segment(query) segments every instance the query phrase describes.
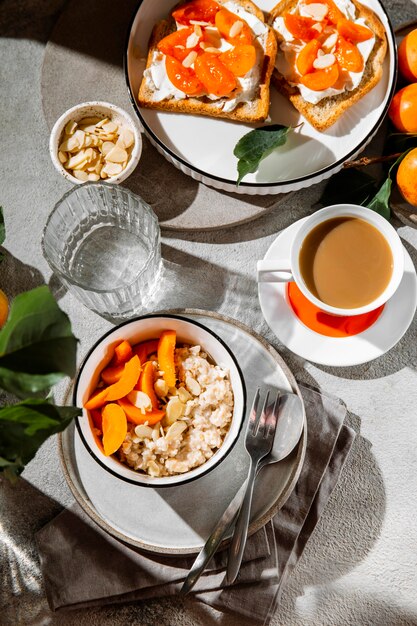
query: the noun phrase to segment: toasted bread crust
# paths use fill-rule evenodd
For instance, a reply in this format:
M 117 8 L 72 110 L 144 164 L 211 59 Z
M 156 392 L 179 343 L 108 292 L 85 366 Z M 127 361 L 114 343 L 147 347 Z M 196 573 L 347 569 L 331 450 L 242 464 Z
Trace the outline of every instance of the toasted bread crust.
M 172 98 L 159 101 L 154 100 L 152 87 L 144 76 L 139 90 L 138 103 L 143 107 L 181 113 L 185 113 L 230 119 L 235 121 L 252 123 L 265 120 L 268 115 L 270 100 L 269 94 L 271 78 L 274 67 L 277 49 L 277 42 L 273 31 L 270 27 L 267 35 L 258 94 L 253 101 L 239 103 L 233 111 L 225 112 L 217 105 L 218 101 L 212 101 L 204 97 L 189 97 L 179 100 Z M 146 69 L 152 64 L 152 56 L 159 41 L 176 29 L 175 22 L 171 17 L 155 25 L 150 38 Z M 235 0 L 243 8 L 257 17 L 260 21 L 265 22 L 263 12 L 249 0 Z M 225 4 L 226 0 L 216 0 L 220 4 Z
M 382 75 L 382 65 L 387 49 L 387 41 L 384 27 L 379 19 L 373 11 L 356 1 L 352 0 L 359 15 L 364 18 L 375 34 L 375 45 L 365 65 L 363 76 L 361 82 L 354 90 L 333 96 L 324 98 L 316 104 L 312 104 L 304 100 L 296 86 L 291 86 L 275 68 L 272 77 L 272 82 L 279 92 L 288 98 L 295 107 L 306 119 L 310 124 L 320 131 L 324 131 L 336 122 L 345 111 L 372 89 L 379 81 Z M 296 6 L 298 0 L 282 0 L 270 13 L 268 22 L 271 26 L 276 18 Z M 274 31 L 279 45 L 283 39 L 280 34 Z

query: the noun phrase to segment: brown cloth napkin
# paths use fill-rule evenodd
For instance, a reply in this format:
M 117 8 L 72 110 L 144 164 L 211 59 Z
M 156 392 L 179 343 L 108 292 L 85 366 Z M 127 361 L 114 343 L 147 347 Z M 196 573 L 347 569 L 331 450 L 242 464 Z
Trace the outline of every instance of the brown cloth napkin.
M 307 417 L 307 449 L 301 475 L 293 492 L 282 509 L 266 526 L 248 539 L 243 562 L 237 581 L 232 587 L 225 587 L 225 570 L 227 551 L 218 553 L 195 587 L 195 598 L 219 610 L 235 612 L 250 618 L 253 623 L 268 624 L 279 600 L 282 588 L 297 563 L 339 477 L 356 433 L 343 423 L 347 409 L 341 401 L 309 387 L 301 386 Z M 37 533 L 37 541 L 48 602 L 53 610 L 76 608 L 134 601 L 177 594 L 195 557 L 165 557 L 140 553 L 103 532 L 76 505 L 61 514 Z M 251 594 L 246 593 L 250 584 Z

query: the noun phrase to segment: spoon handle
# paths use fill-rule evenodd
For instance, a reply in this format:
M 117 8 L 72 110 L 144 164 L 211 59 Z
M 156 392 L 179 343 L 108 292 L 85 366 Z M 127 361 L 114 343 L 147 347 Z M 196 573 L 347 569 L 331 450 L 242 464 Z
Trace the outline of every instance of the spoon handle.
M 233 522 L 239 510 L 245 494 L 247 482 L 245 481 L 228 506 L 194 562 L 180 591 L 180 593 L 184 595 L 190 592 L 202 573 L 210 562 L 223 538 Z

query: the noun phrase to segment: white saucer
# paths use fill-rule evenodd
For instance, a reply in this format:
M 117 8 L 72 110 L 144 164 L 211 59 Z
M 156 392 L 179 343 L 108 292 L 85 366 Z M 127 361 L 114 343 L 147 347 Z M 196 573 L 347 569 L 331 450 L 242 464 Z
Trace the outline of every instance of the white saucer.
M 262 312 L 267 323 L 279 340 L 294 353 L 308 360 L 322 365 L 335 366 L 352 366 L 368 362 L 386 353 L 402 338 L 412 321 L 417 305 L 417 278 L 415 269 L 409 253 L 404 249 L 405 262 L 403 279 L 394 295 L 386 305 L 380 316 L 374 324 L 362 333 L 349 337 L 335 338 L 322 335 L 307 328 L 294 313 L 287 297 L 287 283 L 258 283 L 258 293 Z M 288 258 L 292 240 L 306 218 L 302 218 L 280 233 L 268 250 L 264 258 L 267 260 Z

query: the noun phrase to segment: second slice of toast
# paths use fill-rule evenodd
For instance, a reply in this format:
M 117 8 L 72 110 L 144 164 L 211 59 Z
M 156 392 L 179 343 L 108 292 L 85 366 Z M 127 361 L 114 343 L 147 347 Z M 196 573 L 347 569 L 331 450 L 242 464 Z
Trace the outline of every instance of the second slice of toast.
M 363 18 L 366 24 L 373 32 L 375 36 L 375 43 L 364 67 L 362 79 L 357 87 L 350 91 L 346 90 L 342 93 L 324 98 L 316 103 L 311 103 L 304 99 L 297 86 L 289 83 L 284 76 L 275 69 L 272 78 L 272 82 L 279 92 L 286 96 L 295 107 L 305 118 L 310 124 L 320 131 L 324 131 L 336 122 L 344 112 L 371 90 L 379 81 L 382 75 L 382 64 L 386 54 L 387 44 L 385 30 L 381 22 L 374 12 L 355 0 L 351 0 L 355 7 L 357 16 Z M 270 12 L 269 24 L 273 25 L 275 19 L 294 9 L 298 3 L 297 0 L 283 0 Z M 282 36 L 275 30 L 279 47 L 283 40 Z

